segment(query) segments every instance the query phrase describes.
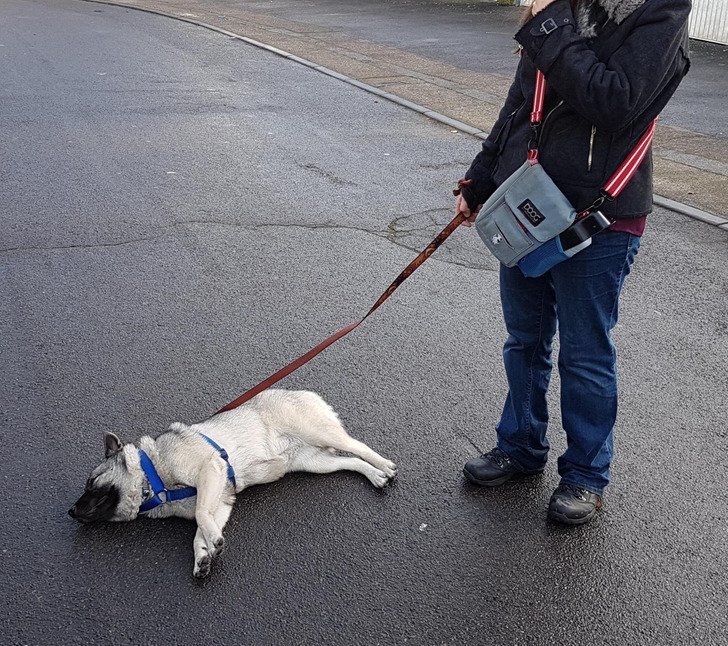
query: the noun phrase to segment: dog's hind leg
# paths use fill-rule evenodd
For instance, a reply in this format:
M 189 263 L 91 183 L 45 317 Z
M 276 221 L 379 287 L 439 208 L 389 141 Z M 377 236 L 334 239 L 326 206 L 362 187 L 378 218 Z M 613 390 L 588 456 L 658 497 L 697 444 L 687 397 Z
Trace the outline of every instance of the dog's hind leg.
M 301 471 L 320 474 L 330 473 L 342 470 L 354 471 L 363 474 L 376 488 L 383 488 L 393 476 L 382 470 L 357 457 L 346 457 L 333 454 L 326 450 L 309 446 L 304 448 L 296 455 L 291 464 L 290 471 Z
M 323 407 L 320 406 L 306 416 L 306 421 L 298 430 L 301 439 L 308 444 L 317 447 L 342 451 L 355 455 L 386 474 L 390 478 L 396 475 L 397 469 L 396 464 L 378 454 L 365 444 L 353 438 L 349 435 L 336 414 L 329 406 L 324 403 Z M 321 400 L 316 395 L 316 401 Z
M 328 446 L 334 449 L 350 453 L 358 457 L 382 471 L 386 474 L 388 478 L 393 478 L 397 472 L 396 464 L 377 453 L 365 444 L 351 437 L 339 423 L 340 429 L 333 430 L 324 436 Z

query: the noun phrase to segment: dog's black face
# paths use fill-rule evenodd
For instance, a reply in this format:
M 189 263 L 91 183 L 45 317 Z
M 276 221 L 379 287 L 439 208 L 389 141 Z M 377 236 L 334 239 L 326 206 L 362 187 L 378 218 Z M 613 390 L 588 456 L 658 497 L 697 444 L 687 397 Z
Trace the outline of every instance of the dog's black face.
M 112 484 L 99 482 L 100 478 L 91 477 L 88 481 L 83 494 L 68 512 L 71 517 L 83 523 L 110 520 L 115 514 L 120 498 L 119 489 Z
M 102 521 L 127 519 L 124 513 L 120 513 L 120 503 L 124 486 L 129 489 L 129 475 L 123 453 L 123 446 L 117 436 L 107 432 L 104 436 L 105 450 L 105 456 L 103 462 L 93 470 L 86 484 L 83 494 L 68 512 L 71 517 L 83 523 Z

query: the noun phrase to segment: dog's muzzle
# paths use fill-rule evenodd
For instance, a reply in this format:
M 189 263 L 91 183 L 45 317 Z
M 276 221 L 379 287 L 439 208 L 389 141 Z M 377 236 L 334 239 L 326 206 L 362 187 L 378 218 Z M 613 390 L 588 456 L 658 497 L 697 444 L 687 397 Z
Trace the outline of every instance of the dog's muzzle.
M 76 504 L 68 510 L 68 515 L 72 518 L 82 523 L 86 523 L 91 522 L 89 518 L 79 513 L 77 509 Z

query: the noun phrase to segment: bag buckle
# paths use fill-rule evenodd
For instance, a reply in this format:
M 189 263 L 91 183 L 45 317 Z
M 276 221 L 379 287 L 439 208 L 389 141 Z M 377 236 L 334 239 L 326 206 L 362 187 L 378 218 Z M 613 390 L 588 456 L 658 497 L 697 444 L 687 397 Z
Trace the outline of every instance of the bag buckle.
M 538 156 L 538 148 L 541 123 L 531 123 L 531 135 L 528 142 L 527 149 L 528 152 L 527 159 L 531 164 L 536 163 Z
M 528 142 L 528 151 L 537 149 L 538 144 L 540 128 L 540 123 L 535 124 L 531 124 L 531 135 Z
M 606 201 L 612 202 L 615 198 L 613 197 L 603 189 L 600 189 L 600 194 L 591 205 L 586 208 L 587 209 L 582 210 L 579 217 L 582 218 L 591 213 L 598 210 L 604 203 Z

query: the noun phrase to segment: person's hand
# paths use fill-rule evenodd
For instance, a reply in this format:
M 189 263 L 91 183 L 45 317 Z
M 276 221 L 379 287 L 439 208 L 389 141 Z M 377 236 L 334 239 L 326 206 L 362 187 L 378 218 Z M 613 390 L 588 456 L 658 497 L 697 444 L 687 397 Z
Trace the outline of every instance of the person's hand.
M 477 217 L 480 207 L 478 207 L 475 211 L 471 212 L 466 200 L 462 195 L 458 195 L 456 201 L 456 205 L 455 210 L 456 214 L 462 213 L 466 216 L 466 220 L 461 224 L 466 227 L 471 227 Z
M 534 16 L 556 0 L 534 0 L 532 5 L 531 12 L 533 16 Z

